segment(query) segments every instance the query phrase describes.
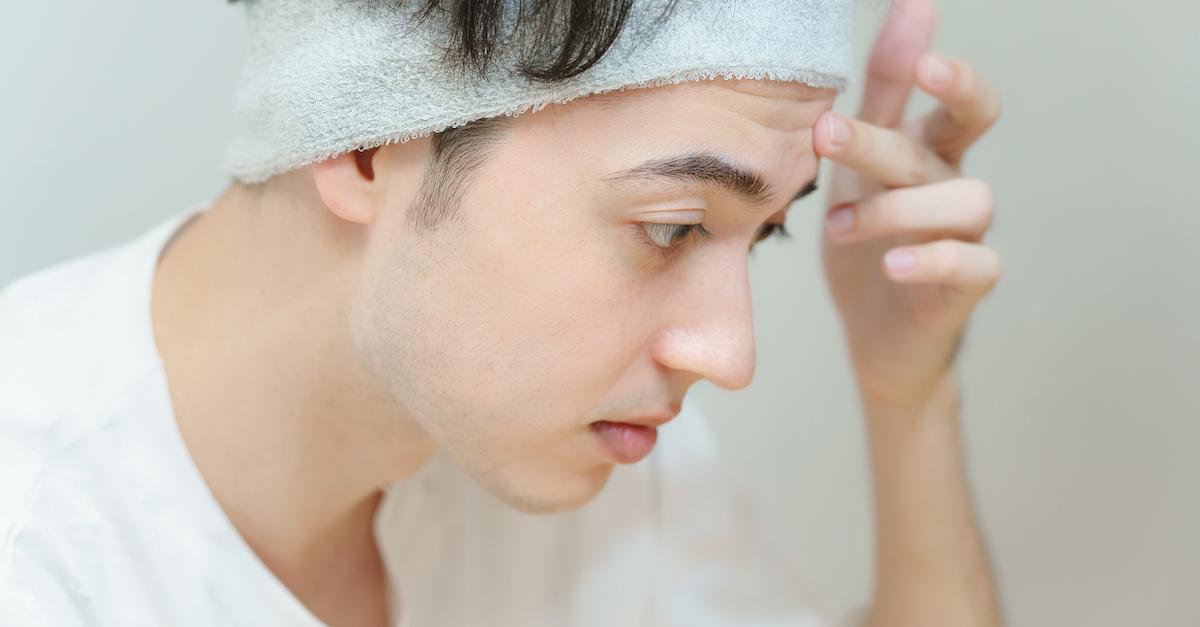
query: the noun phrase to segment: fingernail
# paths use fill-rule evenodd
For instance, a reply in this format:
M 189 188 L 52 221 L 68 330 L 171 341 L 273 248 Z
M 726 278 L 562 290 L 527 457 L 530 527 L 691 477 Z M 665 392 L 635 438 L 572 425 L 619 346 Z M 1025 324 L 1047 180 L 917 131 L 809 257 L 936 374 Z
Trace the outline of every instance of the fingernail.
M 884 260 L 886 265 L 889 270 L 897 273 L 905 273 L 912 269 L 916 266 L 916 254 L 910 250 L 905 249 L 891 250 L 886 254 Z
M 944 86 L 950 81 L 951 70 L 948 64 L 937 56 L 931 55 L 927 55 L 924 59 L 924 72 L 927 81 L 930 85 L 939 87 Z
M 848 143 L 850 136 L 850 130 L 848 124 L 838 116 L 830 112 L 827 116 L 831 143 L 836 146 L 841 146 Z
M 850 230 L 854 223 L 854 218 L 852 209 L 845 207 L 833 210 L 827 217 L 827 223 L 830 229 L 834 233 L 841 234 Z

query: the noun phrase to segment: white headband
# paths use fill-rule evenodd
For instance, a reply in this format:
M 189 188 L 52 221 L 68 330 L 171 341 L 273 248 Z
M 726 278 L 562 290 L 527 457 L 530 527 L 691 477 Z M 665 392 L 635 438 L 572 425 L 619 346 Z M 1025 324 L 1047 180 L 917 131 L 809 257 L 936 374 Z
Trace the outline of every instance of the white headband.
M 249 22 L 247 55 L 234 101 L 235 132 L 223 168 L 244 183 L 258 183 L 275 175 L 355 149 L 405 141 L 485 117 L 513 115 L 595 93 L 721 77 L 790 80 L 846 92 L 852 56 L 853 0 L 680 0 L 666 19 L 654 22 L 662 14 L 664 0 L 637 0 L 625 28 L 601 61 L 573 79 L 550 85 L 535 83 L 511 71 L 493 70 L 483 78 L 448 69 L 442 53 L 449 44 L 449 27 L 430 19 L 414 29 L 407 27 L 414 11 L 397 13 L 393 3 L 373 3 L 369 0 L 243 0 Z

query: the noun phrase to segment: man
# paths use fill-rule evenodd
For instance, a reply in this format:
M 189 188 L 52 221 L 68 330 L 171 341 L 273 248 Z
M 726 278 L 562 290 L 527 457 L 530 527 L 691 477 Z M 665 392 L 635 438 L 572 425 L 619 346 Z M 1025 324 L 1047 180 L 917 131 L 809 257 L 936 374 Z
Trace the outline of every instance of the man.
M 698 80 L 583 97 L 511 118 L 486 119 L 432 136 L 336 154 L 252 184 L 235 182 L 215 201 L 160 224 L 134 242 L 16 281 L 0 298 L 0 371 L 4 624 L 488 625 L 816 625 L 822 619 L 733 514 L 697 414 L 656 430 L 682 410 L 686 389 L 702 378 L 730 390 L 748 386 L 755 370 L 746 256 L 752 244 L 782 224 L 790 200 L 812 191 L 821 156 L 836 162 L 823 253 L 830 286 L 844 323 L 870 435 L 878 527 L 877 589 L 868 625 L 996 625 L 1000 618 L 962 472 L 953 356 L 969 313 L 1000 276 L 999 258 L 981 243 L 992 213 L 990 189 L 957 171 L 964 152 L 997 118 L 1000 103 L 988 83 L 963 61 L 922 55 L 932 32 L 932 6 L 913 0 L 895 6 L 874 49 L 860 120 L 831 114 L 835 91 L 790 80 Z M 529 71 L 553 82 L 579 75 L 603 55 L 559 55 Z M 944 107 L 898 129 L 914 80 Z M 473 20 L 459 20 L 464 59 L 486 62 L 488 46 L 472 47 Z

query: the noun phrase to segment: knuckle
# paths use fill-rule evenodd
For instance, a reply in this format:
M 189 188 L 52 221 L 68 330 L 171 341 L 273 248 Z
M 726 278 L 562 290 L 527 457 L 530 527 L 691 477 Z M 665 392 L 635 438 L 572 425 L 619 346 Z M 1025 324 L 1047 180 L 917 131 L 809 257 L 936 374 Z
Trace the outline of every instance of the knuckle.
M 942 60 L 950 67 L 953 83 L 961 85 L 970 69 L 970 65 L 965 59 L 942 52 L 940 52 L 935 55 Z
M 879 147 L 882 154 L 898 157 L 889 168 L 896 183 L 902 186 L 915 186 L 926 182 L 930 177 L 932 172 L 936 172 L 936 155 L 923 145 L 900 132 L 888 129 L 881 137 L 882 143 Z
M 993 249 L 985 248 L 988 258 L 988 271 L 984 276 L 982 283 L 983 291 L 991 291 L 998 283 L 1003 273 L 1003 264 L 999 255 Z
M 994 261 L 994 269 L 989 286 L 993 286 L 997 284 L 1003 275 L 1004 271 L 1004 264 L 999 254 L 993 251 Z
M 976 72 L 973 66 L 965 62 L 958 62 L 959 89 L 959 93 L 968 95 L 975 93 L 978 86 L 979 80 Z
M 983 229 L 989 228 L 994 218 L 995 196 L 993 187 L 987 182 L 977 178 L 966 177 L 962 180 L 968 195 L 968 203 L 977 221 L 972 225 Z
M 955 79 L 952 88 L 952 92 L 953 97 L 959 100 L 969 99 L 976 94 L 979 86 L 979 76 L 974 66 L 962 59 L 955 59 L 953 64 Z
M 975 124 L 983 131 L 990 129 L 997 123 L 1000 117 L 1002 107 L 997 90 L 993 85 L 986 83 L 984 88 L 974 95 L 975 103 Z
M 999 116 L 998 112 L 990 105 L 984 105 L 984 109 L 979 118 L 978 126 L 981 132 L 989 130 L 998 122 Z
M 974 103 L 976 110 L 976 118 L 982 126 L 986 128 L 991 127 L 1000 117 L 1002 110 L 1002 104 L 999 92 L 995 85 L 982 76 L 976 68 L 965 62 L 961 62 L 958 67 L 960 76 L 959 93 L 961 97 Z
M 987 114 L 984 118 L 988 121 L 989 126 L 999 120 L 1003 112 L 1004 105 L 999 91 L 993 86 L 989 86 L 988 93 L 988 101 Z
M 994 190 L 991 184 L 981 179 L 971 177 L 970 180 L 976 194 L 976 200 L 979 205 L 987 207 L 992 207 L 995 203 L 995 197 Z
M 1000 274 L 991 274 L 983 284 L 983 290 L 985 293 L 993 290 L 998 284 L 1000 278 Z
M 901 186 L 913 186 L 937 180 L 937 175 L 944 166 L 942 159 L 930 144 L 937 142 L 937 138 L 925 137 L 929 130 L 928 121 L 921 117 L 916 123 L 922 124 L 920 130 L 909 133 L 893 129 L 883 129 L 879 131 L 878 146 L 882 156 L 887 155 L 894 157 L 889 168 L 894 183 Z
M 931 177 L 931 173 L 937 172 L 940 160 L 929 151 L 910 143 L 910 151 L 914 153 L 909 159 L 904 159 L 898 173 L 898 177 L 903 185 L 914 186 L 927 182 Z

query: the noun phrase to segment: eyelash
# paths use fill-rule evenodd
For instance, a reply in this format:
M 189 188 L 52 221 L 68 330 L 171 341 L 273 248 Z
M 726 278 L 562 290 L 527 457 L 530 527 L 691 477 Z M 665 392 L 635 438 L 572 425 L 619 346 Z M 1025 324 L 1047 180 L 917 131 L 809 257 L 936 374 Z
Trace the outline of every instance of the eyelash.
M 683 242 L 664 247 L 656 242 L 649 231 L 653 229 L 661 229 L 669 232 L 670 236 L 667 240 L 674 242 L 677 237 L 696 237 L 702 239 L 709 239 L 714 235 L 701 224 L 675 224 L 640 222 L 638 231 L 639 237 L 656 253 L 663 259 L 668 259 L 682 246 Z M 765 223 L 750 247 L 749 252 L 752 252 L 755 244 L 775 235 L 786 239 L 792 237 L 783 223 Z
M 760 242 L 773 236 L 777 236 L 784 239 L 789 239 L 793 236 L 788 232 L 784 223 L 766 223 L 751 246 L 751 252 L 753 249 L 753 244 Z

